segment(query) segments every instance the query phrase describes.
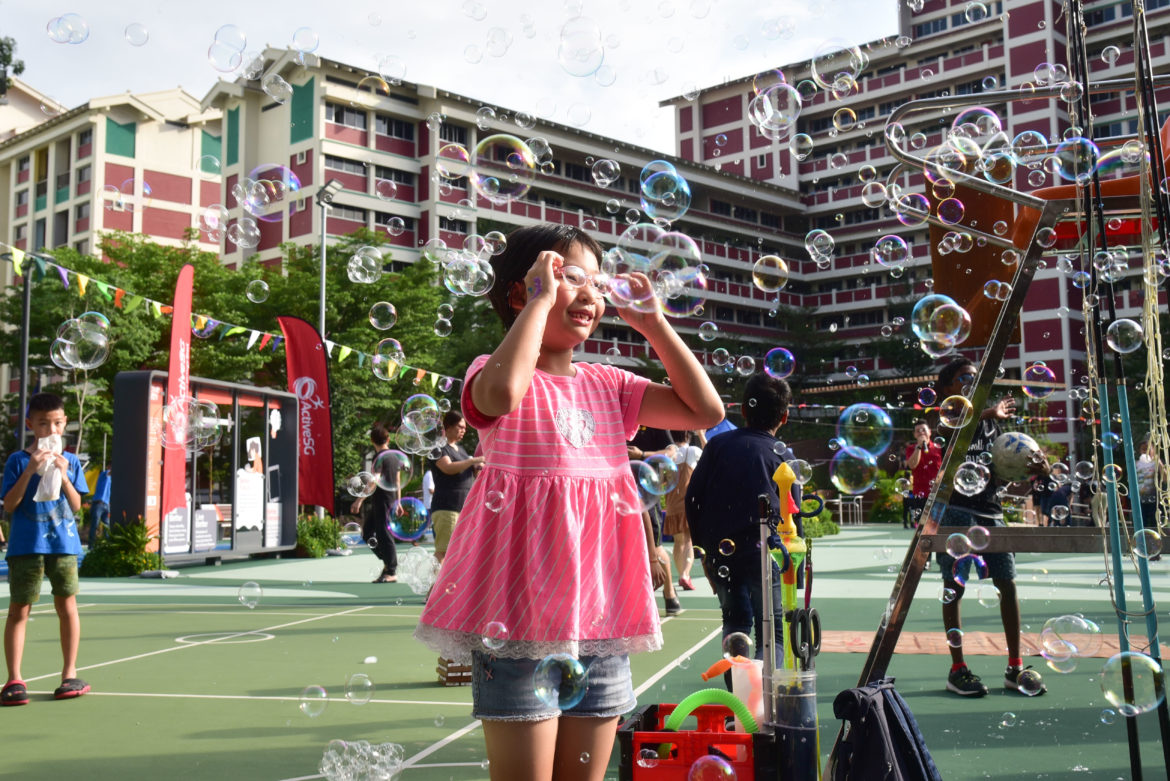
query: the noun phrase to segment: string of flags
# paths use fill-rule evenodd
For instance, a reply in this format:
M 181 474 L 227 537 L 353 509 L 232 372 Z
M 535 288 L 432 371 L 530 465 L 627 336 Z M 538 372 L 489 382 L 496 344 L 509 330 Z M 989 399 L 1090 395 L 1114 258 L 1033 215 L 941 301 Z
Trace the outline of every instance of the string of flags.
M 24 276 L 26 263 L 31 265 L 34 278 L 44 278 L 55 270 L 64 289 L 70 289 L 71 279 L 80 298 L 84 298 L 92 287 L 116 308 L 128 314 L 142 307 L 155 318 L 172 315 L 172 306 L 65 267 L 47 257 L 1 242 L 0 246 L 7 250 L 0 257 L 12 263 L 16 276 Z M 218 336 L 219 340 L 247 335 L 246 349 L 269 350 L 274 353 L 282 347 L 284 339 L 282 335 L 235 324 L 207 315 L 192 313 L 191 324 L 194 337 L 205 340 Z M 460 379 L 426 369 L 388 360 L 380 369 L 380 374 L 398 380 L 413 376 L 413 384 L 429 386 L 431 390 L 449 391 Z M 328 356 L 340 363 L 355 356 L 359 367 L 373 362 L 374 355 L 324 338 L 324 343 Z

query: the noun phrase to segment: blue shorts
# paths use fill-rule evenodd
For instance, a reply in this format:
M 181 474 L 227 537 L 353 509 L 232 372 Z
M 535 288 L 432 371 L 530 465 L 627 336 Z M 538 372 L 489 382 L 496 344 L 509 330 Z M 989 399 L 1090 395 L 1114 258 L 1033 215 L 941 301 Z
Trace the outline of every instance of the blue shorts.
M 962 508 L 950 506 L 946 510 L 939 526 L 982 526 L 989 529 L 1007 527 L 1003 519 L 988 519 L 982 518 Z M 1016 572 L 1013 552 L 1003 552 L 982 553 L 973 550 L 986 562 L 989 572 L 989 577 L 995 580 L 1015 580 Z M 956 560 L 943 550 L 936 553 L 944 584 L 948 587 L 955 587 L 954 576 L 954 565 Z M 976 576 L 972 568 L 971 576 Z
M 540 660 L 496 658 L 480 652 L 473 652 L 472 673 L 473 718 L 490 721 L 534 722 L 561 717 L 614 718 L 632 711 L 637 704 L 632 685 L 632 676 L 628 655 L 601 657 L 581 656 L 579 660 L 588 673 L 585 695 L 578 704 L 566 710 L 551 707 L 535 695 L 533 677 Z

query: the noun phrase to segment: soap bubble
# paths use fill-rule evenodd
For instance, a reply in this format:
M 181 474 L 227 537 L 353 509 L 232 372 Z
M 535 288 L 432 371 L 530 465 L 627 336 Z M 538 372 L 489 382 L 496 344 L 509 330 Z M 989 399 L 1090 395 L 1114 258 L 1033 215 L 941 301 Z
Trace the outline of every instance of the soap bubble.
M 640 194 L 640 204 L 643 212 L 652 220 L 664 220 L 672 222 L 682 217 L 690 208 L 692 197 L 689 182 L 675 170 L 655 172 L 642 180 Z
M 414 433 L 423 434 L 433 430 L 441 425 L 441 415 L 436 400 L 431 396 L 424 394 L 415 394 L 406 399 L 402 406 L 401 417 L 403 427 Z
M 482 637 L 482 642 L 485 648 L 491 651 L 497 650 L 503 647 L 507 640 L 509 631 L 504 623 L 497 621 L 490 621 L 485 627 Z
M 789 279 L 789 271 L 787 262 L 775 255 L 765 255 L 755 262 L 752 269 L 752 276 L 753 282 L 757 288 L 766 293 L 776 293 L 785 287 Z
M 966 534 L 956 532 L 948 536 L 945 545 L 946 552 L 953 558 L 957 559 L 967 555 L 972 551 L 971 541 Z
M 976 554 L 968 554 L 956 559 L 952 568 L 952 578 L 954 582 L 960 586 L 965 586 L 968 580 L 973 566 L 979 578 L 986 578 L 989 574 L 988 568 L 983 558 Z
M 345 684 L 344 692 L 346 700 L 355 705 L 365 705 L 371 700 L 375 692 L 375 685 L 367 674 L 357 673 L 349 676 Z
M 670 456 L 663 454 L 657 454 L 647 457 L 643 462 L 631 461 L 632 465 L 637 464 L 635 471 L 638 484 L 645 491 L 656 496 L 663 496 L 674 490 L 678 483 L 678 467 Z
M 402 489 L 409 481 L 412 470 L 411 460 L 405 453 L 392 449 L 380 451 L 375 457 L 372 467 L 372 472 L 375 477 L 378 488 L 398 496 Z
M 943 400 L 939 407 L 939 422 L 941 426 L 958 429 L 968 424 L 973 417 L 973 409 L 970 401 L 963 395 L 953 395 Z
M 570 709 L 577 705 L 584 696 L 588 679 L 587 672 L 580 661 L 568 654 L 558 653 L 547 656 L 539 662 L 534 673 L 533 683 L 535 695 L 548 706 L 565 710 Z
M 1114 321 L 1106 330 L 1106 341 L 1110 348 L 1119 353 L 1126 354 L 1136 351 L 1144 345 L 1144 331 L 1139 323 L 1131 319 L 1123 318 Z
M 959 628 L 948 628 L 945 633 L 947 644 L 953 648 L 961 648 L 964 632 Z
M 383 358 L 388 361 L 392 361 L 400 365 L 405 362 L 405 357 L 403 349 L 398 340 L 391 338 L 387 338 L 379 341 L 375 347 L 374 354 Z
M 1017 675 L 1017 688 L 1019 692 L 1027 696 L 1036 696 L 1044 692 L 1044 685 L 1040 673 L 1031 669 L 1024 669 Z
M 813 468 L 806 460 L 799 459 L 788 462 L 794 474 L 796 484 L 804 485 L 812 479 L 813 475 Z
M 603 159 L 595 161 L 591 170 L 593 179 L 599 187 L 606 187 L 618 180 L 621 174 L 620 164 L 616 161 L 611 159 Z
M 262 587 L 256 582 L 249 581 L 241 585 L 238 590 L 237 599 L 241 604 L 250 609 L 254 609 L 259 603 L 263 595 Z
M 781 379 L 789 377 L 795 369 L 795 359 L 792 353 L 785 348 L 777 347 L 768 351 L 764 358 L 764 372 L 772 377 Z
M 990 608 L 998 606 L 1001 600 L 1001 595 L 999 589 L 992 585 L 981 585 L 978 589 L 977 598 L 980 605 L 986 608 Z
M 991 477 L 991 473 L 987 466 L 974 462 L 968 461 L 961 464 L 955 473 L 954 482 L 955 490 L 965 496 L 975 496 L 985 489 Z
M 425 595 L 434 585 L 440 566 L 436 557 L 427 549 L 412 546 L 399 556 L 399 565 L 396 573 L 399 581 L 408 586 L 415 595 Z
M 347 262 L 347 275 L 351 282 L 362 284 L 371 284 L 381 279 L 383 262 L 381 253 L 377 248 L 370 246 L 364 246 L 357 249 Z
M 430 517 L 427 508 L 419 498 L 407 496 L 400 499 L 391 506 L 390 515 L 386 525 L 387 531 L 396 539 L 404 541 L 416 541 L 422 537 L 429 525 Z
M 328 695 L 326 690 L 322 687 L 314 685 L 309 686 L 302 690 L 299 701 L 299 709 L 307 716 L 311 718 L 316 718 L 323 714 L 327 707 L 328 703 Z
M 879 471 L 874 454 L 863 449 L 846 445 L 835 454 L 830 464 L 830 481 L 844 494 L 862 494 L 872 488 L 879 475 Z
M 750 659 L 754 658 L 754 642 L 750 635 L 742 632 L 735 632 L 724 637 L 722 643 L 723 654 L 724 658 L 742 657 Z
M 927 387 L 923 387 L 918 390 L 918 403 L 925 407 L 933 405 L 937 399 L 937 395 L 933 388 Z
M 1133 543 L 1133 551 L 1136 556 L 1147 559 L 1153 558 L 1159 555 L 1163 547 L 1162 539 L 1158 531 L 1152 528 L 1146 528 L 1134 534 Z
M 990 532 L 985 526 L 975 525 L 969 528 L 967 532 L 967 536 L 970 542 L 971 549 L 975 551 L 983 551 L 988 547 L 990 540 Z
M 503 204 L 524 196 L 534 181 L 537 173 L 537 160 L 532 150 L 525 142 L 514 136 L 506 134 L 489 135 L 478 143 L 472 157 L 469 178 L 477 194 L 493 204 Z
M 1040 400 L 1047 398 L 1057 389 L 1051 386 L 1042 386 L 1034 383 L 1056 383 L 1055 373 L 1048 367 L 1041 363 L 1034 363 L 1026 368 L 1023 374 L 1022 392 L 1029 398 Z
M 737 777 L 734 769 L 730 763 L 722 757 L 713 754 L 709 754 L 700 757 L 693 763 L 688 771 L 687 781 L 733 781 Z
M 893 434 L 892 420 L 887 412 L 874 404 L 858 403 L 847 407 L 840 415 L 836 431 L 838 437 L 845 445 L 864 450 L 876 456 L 884 453 L 892 442 Z
M 76 318 L 64 321 L 57 331 L 57 337 L 50 347 L 50 358 L 57 367 L 67 370 L 92 370 L 103 364 L 109 356 L 110 346 L 107 334 L 108 320 L 101 313 L 91 312 Z
M 378 302 L 371 306 L 369 313 L 369 320 L 372 326 L 378 330 L 387 330 L 394 326 L 397 321 L 397 311 L 393 304 L 386 302 Z
M 557 60 L 567 74 L 577 77 L 587 77 L 597 73 L 605 58 L 605 48 L 600 28 L 594 20 L 581 16 L 574 16 L 566 21 L 560 30 Z
M 708 321 L 701 324 L 698 330 L 699 337 L 702 341 L 709 342 L 717 338 L 719 330 L 717 325 L 713 322 Z
M 346 489 L 349 494 L 358 498 L 368 497 L 373 493 L 377 485 L 377 481 L 374 475 L 370 472 L 362 471 L 350 477 L 346 481 Z
M 1148 655 L 1138 652 L 1130 651 L 1116 654 L 1107 661 L 1102 669 L 1101 686 L 1105 698 L 1121 715 L 1129 717 L 1153 711 L 1160 705 L 1165 695 L 1164 671 L 1159 663 Z M 1130 680 L 1130 688 L 1125 685 L 1126 672 Z M 1127 696 L 1127 689 L 1133 694 Z

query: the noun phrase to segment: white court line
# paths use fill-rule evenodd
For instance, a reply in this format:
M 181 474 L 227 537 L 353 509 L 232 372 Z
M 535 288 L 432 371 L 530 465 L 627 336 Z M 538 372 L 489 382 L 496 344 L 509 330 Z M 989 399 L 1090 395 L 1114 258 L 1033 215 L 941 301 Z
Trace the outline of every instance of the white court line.
M 30 610 L 30 616 L 53 614 L 57 613 L 55 607 L 47 606 L 39 610 Z M 98 603 L 92 603 L 90 604 L 80 604 L 76 605 L 77 609 L 92 607 Z
M 199 699 L 220 700 L 243 700 L 266 701 L 299 702 L 300 696 L 225 695 L 204 694 L 146 692 L 123 692 L 91 691 L 87 696 L 98 696 L 152 698 Z M 425 705 L 430 706 L 457 706 L 464 709 L 472 705 L 470 701 L 464 702 L 386 699 L 370 699 L 367 704 Z M 48 690 L 40 691 L 29 689 L 31 694 L 48 694 L 53 692 Z M 331 697 L 329 702 L 342 702 L 345 698 Z
M 261 632 L 265 632 L 289 627 L 325 618 L 331 618 L 369 609 L 365 606 L 361 606 L 337 613 L 308 617 L 304 619 L 254 630 L 241 631 L 199 642 L 183 644 L 122 658 L 79 667 L 78 672 L 107 666 L 128 661 L 132 661 L 178 650 L 198 647 L 202 645 L 219 642 L 236 637 Z M 57 672 L 26 678 L 26 682 L 36 681 L 57 676 Z
M 722 625 L 711 632 L 705 637 L 677 657 L 651 677 L 635 690 L 635 696 L 640 695 L 646 691 L 663 677 L 677 666 L 681 660 L 691 656 L 715 637 L 722 633 Z

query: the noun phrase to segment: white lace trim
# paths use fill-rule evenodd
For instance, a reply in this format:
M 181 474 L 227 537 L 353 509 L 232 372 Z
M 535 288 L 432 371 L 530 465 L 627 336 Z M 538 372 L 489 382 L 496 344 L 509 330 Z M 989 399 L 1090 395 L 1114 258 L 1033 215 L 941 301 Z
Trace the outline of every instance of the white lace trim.
M 480 635 L 438 628 L 420 623 L 414 633 L 414 637 L 445 658 L 464 664 L 470 663 L 472 651 L 483 651 L 500 658 L 539 659 L 554 653 L 565 653 L 575 656 L 613 656 L 661 650 L 663 644 L 661 631 L 631 637 L 576 641 L 506 641 L 502 647 L 489 649 L 484 644 Z

